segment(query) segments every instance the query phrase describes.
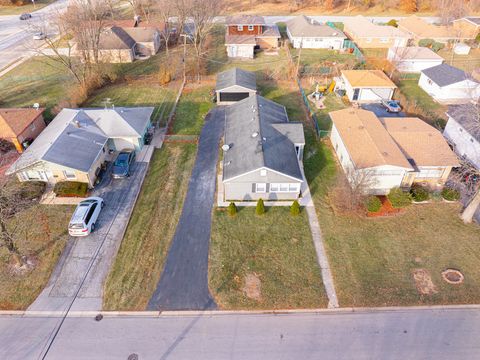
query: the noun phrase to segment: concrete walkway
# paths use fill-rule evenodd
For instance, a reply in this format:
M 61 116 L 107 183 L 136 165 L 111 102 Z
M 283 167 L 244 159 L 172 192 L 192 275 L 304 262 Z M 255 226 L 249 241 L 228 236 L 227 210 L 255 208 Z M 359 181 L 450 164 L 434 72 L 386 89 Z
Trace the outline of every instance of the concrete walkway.
M 159 283 L 148 305 L 148 310 L 203 310 L 216 308 L 216 304 L 209 291 L 208 284 L 208 259 L 209 251 L 212 209 L 215 195 L 216 169 L 220 139 L 223 133 L 224 119 L 224 111 L 223 107 L 216 107 L 207 116 L 200 137 L 197 155 L 184 205 Z

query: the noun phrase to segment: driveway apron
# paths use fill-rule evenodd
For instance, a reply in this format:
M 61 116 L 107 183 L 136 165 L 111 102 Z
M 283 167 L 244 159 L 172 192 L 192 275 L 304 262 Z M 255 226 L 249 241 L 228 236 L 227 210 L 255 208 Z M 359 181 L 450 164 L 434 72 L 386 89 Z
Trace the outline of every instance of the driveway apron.
M 218 157 L 218 148 L 224 125 L 224 111 L 223 107 L 216 107 L 207 116 L 200 137 L 198 150 L 181 216 L 173 239 L 159 283 L 148 305 L 148 310 L 194 310 L 215 309 L 216 305 L 208 289 L 208 260 L 211 225 L 211 213 L 214 200 L 216 184 L 216 168 Z

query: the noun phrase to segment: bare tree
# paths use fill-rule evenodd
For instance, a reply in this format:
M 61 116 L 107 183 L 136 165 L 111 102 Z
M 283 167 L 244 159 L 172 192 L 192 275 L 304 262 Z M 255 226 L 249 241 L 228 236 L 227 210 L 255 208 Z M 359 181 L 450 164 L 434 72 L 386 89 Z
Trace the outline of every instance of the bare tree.
M 362 208 L 368 196 L 372 195 L 377 182 L 374 172 L 370 170 L 360 169 L 361 170 L 347 169 L 345 172 L 345 177 L 341 176 L 336 189 L 333 193 L 334 198 L 331 204 L 336 204 L 340 210 L 347 211 L 356 211 Z
M 169 51 L 169 44 L 174 33 L 173 28 L 172 22 L 172 18 L 175 13 L 176 8 L 174 4 L 171 0 L 158 0 L 154 9 L 155 15 L 159 17 L 159 18 L 163 24 L 163 28 L 159 29 L 161 37 L 162 37 L 165 43 L 165 48 L 167 56 Z
M 146 21 L 150 20 L 150 16 L 153 12 L 152 9 L 155 5 L 156 1 L 152 0 L 127 0 L 128 2 L 131 6 L 136 16 L 138 15 L 142 16 Z

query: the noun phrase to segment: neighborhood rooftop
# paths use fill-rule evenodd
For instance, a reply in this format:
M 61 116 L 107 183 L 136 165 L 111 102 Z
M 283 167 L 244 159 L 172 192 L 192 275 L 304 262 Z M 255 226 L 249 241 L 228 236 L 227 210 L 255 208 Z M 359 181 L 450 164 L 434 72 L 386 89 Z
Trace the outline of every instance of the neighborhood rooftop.
M 392 88 L 396 88 L 396 86 L 388 77 L 383 71 L 379 70 L 343 70 L 342 73 L 348 81 L 352 87 L 361 87 Z
M 392 48 L 392 51 L 395 51 L 394 60 L 398 61 L 409 60 L 444 60 L 441 56 L 437 54 L 430 49 L 426 47 L 409 46 L 411 47 L 400 47 Z
M 420 38 L 449 38 L 453 37 L 450 29 L 446 26 L 434 25 L 427 22 L 416 15 L 412 15 L 412 16 L 402 19 L 398 22 L 399 28 L 404 29 L 409 32 Z
M 44 109 L 24 108 L 0 108 L 0 129 L 2 133 L 6 136 L 10 136 L 15 137 L 23 132 L 39 115 L 43 113 Z
M 407 33 L 395 27 L 391 26 L 387 26 L 379 25 L 375 24 L 363 16 L 362 15 L 358 15 L 354 17 L 348 17 L 344 22 L 345 26 L 347 26 L 350 31 L 354 32 L 356 36 L 361 38 L 364 37 L 368 38 L 391 37 L 405 38 L 410 36 Z
M 477 105 L 470 103 L 466 104 L 456 105 L 450 105 L 448 108 L 447 114 L 452 118 L 466 130 L 473 137 L 480 142 L 480 105 Z
M 299 37 L 333 37 L 346 38 L 345 34 L 341 31 L 337 29 L 327 25 L 321 24 L 312 19 L 306 16 L 302 15 L 294 18 L 286 22 L 289 31 L 292 36 Z
M 296 179 L 302 180 L 302 178 L 294 143 L 304 143 L 303 127 L 302 123 L 290 123 L 284 106 L 257 95 L 243 100 L 226 108 L 225 143 L 231 147 L 224 155 L 223 181 L 264 167 L 287 175 Z
M 480 17 L 466 17 L 465 19 L 475 24 L 480 26 Z
M 454 67 L 445 63 L 429 68 L 422 70 L 425 75 L 438 85 L 442 87 L 457 83 L 471 78 L 467 73 L 460 69 Z
M 239 68 L 232 68 L 234 69 L 227 70 L 217 75 L 216 90 L 223 90 L 234 86 L 238 86 L 252 90 L 256 90 L 256 76 L 254 72 L 243 70 Z
M 238 15 L 234 16 L 230 16 L 226 18 L 226 24 L 233 25 L 263 25 L 265 24 L 265 20 L 262 16 L 252 15 Z

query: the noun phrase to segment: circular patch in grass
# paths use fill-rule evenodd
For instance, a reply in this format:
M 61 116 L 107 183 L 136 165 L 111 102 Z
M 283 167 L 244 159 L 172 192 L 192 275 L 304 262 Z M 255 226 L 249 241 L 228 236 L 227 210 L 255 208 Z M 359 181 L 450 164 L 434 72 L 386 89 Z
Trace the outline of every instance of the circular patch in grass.
M 459 284 L 463 283 L 464 279 L 464 275 L 458 270 L 454 269 L 446 269 L 441 273 L 442 275 L 443 280 L 450 284 Z

